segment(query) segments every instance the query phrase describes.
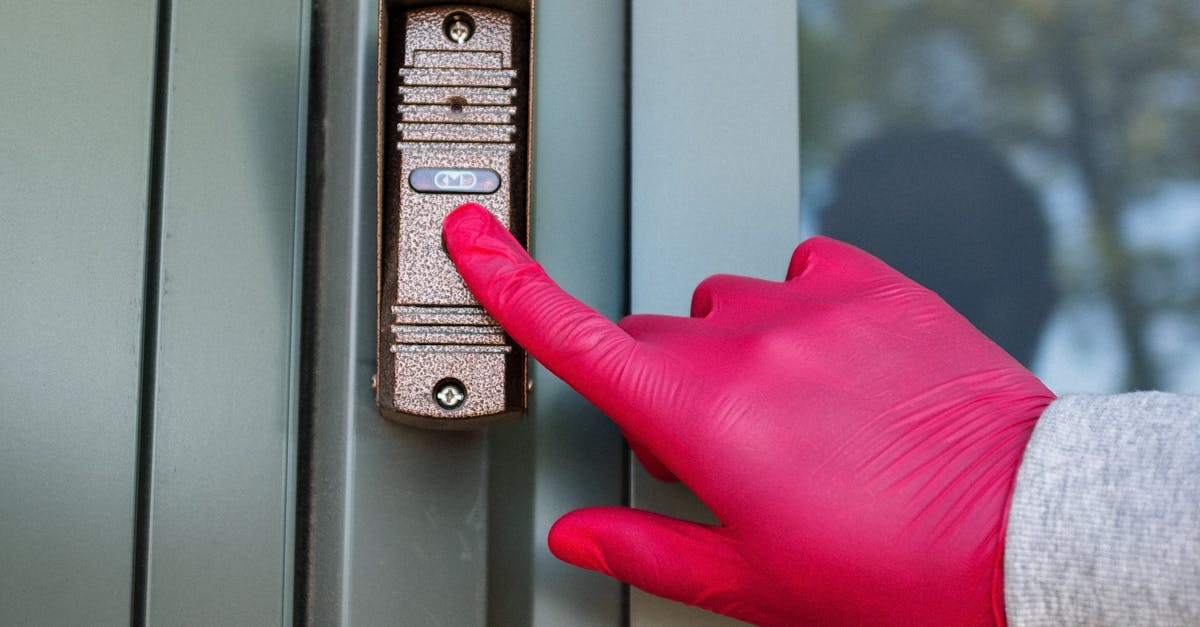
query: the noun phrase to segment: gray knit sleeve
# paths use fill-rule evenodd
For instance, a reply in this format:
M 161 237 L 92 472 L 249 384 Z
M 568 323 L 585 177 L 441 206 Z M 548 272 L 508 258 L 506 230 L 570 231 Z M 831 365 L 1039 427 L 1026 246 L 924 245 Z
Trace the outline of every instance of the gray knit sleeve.
M 1068 396 L 1051 403 L 1038 422 L 1020 465 L 1006 535 L 1004 582 L 1007 617 L 1011 625 L 1200 625 L 1200 398 L 1157 393 L 1135 393 L 1108 397 Z

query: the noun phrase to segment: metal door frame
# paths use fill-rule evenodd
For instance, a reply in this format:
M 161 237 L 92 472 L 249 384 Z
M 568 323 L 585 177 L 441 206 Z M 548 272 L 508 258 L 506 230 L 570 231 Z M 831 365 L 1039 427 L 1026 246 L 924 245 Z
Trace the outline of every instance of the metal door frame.
M 307 624 L 616 625 L 624 620 L 623 589 L 610 579 L 557 562 L 546 550 L 544 536 L 556 516 L 576 506 L 620 502 L 625 458 L 619 432 L 591 406 L 534 363 L 529 414 L 518 423 L 467 433 L 421 431 L 382 420 L 374 405 L 370 383 L 375 367 L 375 38 L 377 7 L 373 0 L 318 4 L 314 24 L 305 299 L 303 401 L 298 600 Z M 537 259 L 567 288 L 613 319 L 624 313 L 626 296 L 626 190 L 625 5 L 624 1 L 546 0 L 537 3 L 532 244 Z

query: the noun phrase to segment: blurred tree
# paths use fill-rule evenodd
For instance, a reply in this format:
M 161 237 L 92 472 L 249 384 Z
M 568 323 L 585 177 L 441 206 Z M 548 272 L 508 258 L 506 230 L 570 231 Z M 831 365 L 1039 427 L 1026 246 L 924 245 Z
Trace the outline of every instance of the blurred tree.
M 1070 172 L 1086 200 L 1091 261 L 1058 267 L 1063 290 L 1069 297 L 1102 294 L 1112 303 L 1127 356 L 1126 389 L 1163 388 L 1163 379 L 1147 343 L 1148 322 L 1155 313 L 1188 307 L 1193 316 L 1200 293 L 1194 274 L 1169 268 L 1187 261 L 1159 251 L 1135 249 L 1121 235 L 1124 214 L 1172 181 L 1200 179 L 1200 3 L 1188 0 L 1000 0 L 986 4 L 964 0 L 800 0 L 802 37 L 801 54 L 802 142 L 807 167 L 829 167 L 843 149 L 860 139 L 893 127 L 962 128 L 984 135 L 1010 154 L 1032 155 L 1039 163 Z M 1175 285 L 1145 290 L 1145 283 L 1173 278 Z

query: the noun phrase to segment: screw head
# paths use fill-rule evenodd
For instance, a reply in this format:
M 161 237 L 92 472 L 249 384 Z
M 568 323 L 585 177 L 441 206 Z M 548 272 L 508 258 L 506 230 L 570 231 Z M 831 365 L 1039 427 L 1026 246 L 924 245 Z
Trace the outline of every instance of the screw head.
M 474 21 L 468 14 L 461 12 L 455 12 L 446 17 L 443 24 L 444 33 L 449 40 L 458 44 L 463 44 L 470 39 L 473 34 L 474 28 Z
M 433 397 L 438 406 L 446 410 L 453 410 L 462 406 L 466 399 L 466 390 L 464 385 L 459 380 L 448 378 L 440 381 L 434 386 L 433 393 Z

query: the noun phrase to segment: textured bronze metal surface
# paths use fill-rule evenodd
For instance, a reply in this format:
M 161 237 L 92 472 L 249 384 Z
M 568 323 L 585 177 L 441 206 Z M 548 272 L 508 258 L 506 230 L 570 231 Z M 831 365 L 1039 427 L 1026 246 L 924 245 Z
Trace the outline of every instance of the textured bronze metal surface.
M 418 86 L 508 87 L 517 76 L 517 72 L 513 70 L 498 70 L 440 69 L 416 68 L 401 68 L 399 72 L 405 85 Z
M 516 107 L 496 107 L 480 106 L 462 107 L 458 109 L 451 105 L 400 105 L 399 109 L 401 122 L 431 122 L 485 124 L 508 124 L 516 113 Z
M 384 417 L 415 426 L 449 429 L 475 428 L 520 417 L 526 405 L 526 356 L 474 299 L 445 253 L 441 237 L 441 222 L 450 211 L 464 202 L 476 202 L 488 208 L 526 245 L 528 236 L 529 120 L 533 1 L 496 0 L 503 8 L 460 5 L 420 6 L 403 0 L 383 0 L 380 8 L 379 138 L 379 313 L 377 403 Z M 423 181 L 458 181 L 463 172 L 495 172 L 500 184 L 470 189 L 448 187 L 441 192 L 426 184 L 410 186 L 410 176 L 418 168 Z M 455 382 L 454 404 L 435 396 L 447 380 Z M 463 30 L 449 28 L 464 13 L 470 36 L 460 42 Z M 466 396 L 457 399 L 459 386 Z

